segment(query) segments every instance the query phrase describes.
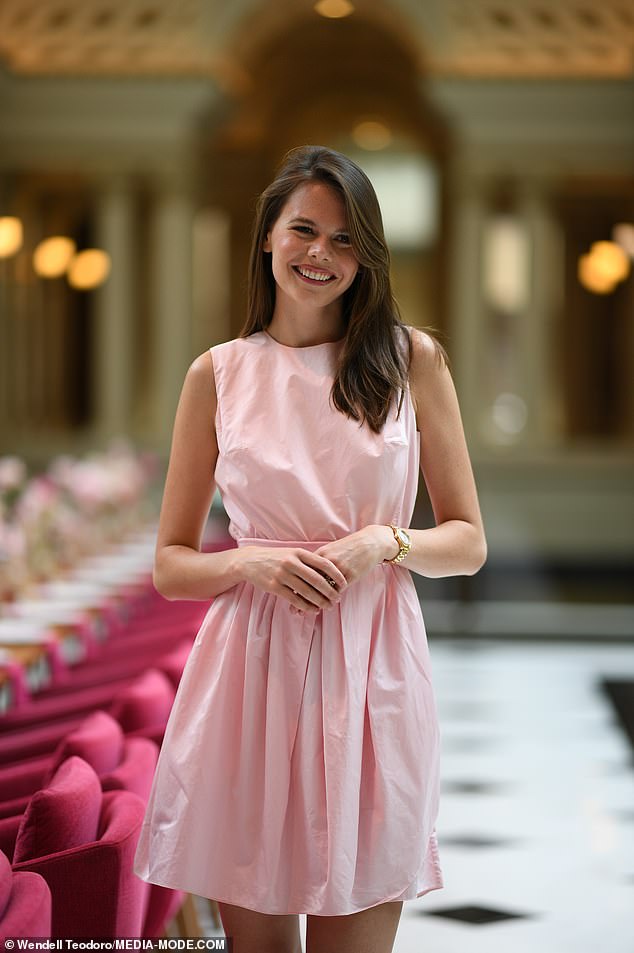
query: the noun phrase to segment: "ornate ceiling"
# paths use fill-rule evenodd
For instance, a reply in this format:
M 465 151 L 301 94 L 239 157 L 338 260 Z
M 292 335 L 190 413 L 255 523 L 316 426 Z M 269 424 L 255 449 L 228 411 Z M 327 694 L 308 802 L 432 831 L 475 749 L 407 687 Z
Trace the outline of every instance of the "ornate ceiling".
M 140 76 L 208 76 L 234 88 L 249 77 L 249 56 L 275 38 L 292 31 L 294 24 L 316 17 L 312 0 L 36 0 L 0 0 L 0 57 L 8 70 L 20 74 Z M 354 17 L 380 23 L 413 50 L 422 72 L 443 76 L 512 77 L 631 77 L 634 73 L 634 4 L 629 0 L 560 0 L 555 4 L 542 0 L 355 0 Z

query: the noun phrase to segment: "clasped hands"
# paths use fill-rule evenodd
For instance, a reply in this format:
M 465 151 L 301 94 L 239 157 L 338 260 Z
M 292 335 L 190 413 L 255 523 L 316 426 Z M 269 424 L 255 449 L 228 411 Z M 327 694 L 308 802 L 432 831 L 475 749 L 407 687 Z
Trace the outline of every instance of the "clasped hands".
M 313 551 L 296 547 L 246 547 L 241 550 L 244 577 L 256 587 L 285 598 L 292 606 L 302 611 L 317 612 L 335 605 L 348 586 L 362 578 L 385 559 L 394 555 L 394 539 L 388 526 L 370 525 L 358 531 L 327 543 Z

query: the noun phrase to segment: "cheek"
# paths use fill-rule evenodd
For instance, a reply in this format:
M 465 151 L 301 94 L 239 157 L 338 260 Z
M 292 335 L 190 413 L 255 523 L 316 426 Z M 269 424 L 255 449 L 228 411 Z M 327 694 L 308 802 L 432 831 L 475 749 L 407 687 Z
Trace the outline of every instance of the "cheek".
M 278 258 L 287 258 L 292 256 L 297 253 L 299 244 L 293 236 L 285 236 L 278 239 L 274 246 L 274 250 Z

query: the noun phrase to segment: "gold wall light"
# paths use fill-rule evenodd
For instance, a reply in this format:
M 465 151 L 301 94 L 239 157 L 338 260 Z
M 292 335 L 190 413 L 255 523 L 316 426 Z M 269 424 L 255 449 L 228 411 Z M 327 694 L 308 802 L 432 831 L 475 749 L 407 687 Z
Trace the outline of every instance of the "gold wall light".
M 73 240 L 65 236 L 54 236 L 40 242 L 35 249 L 33 255 L 33 265 L 36 272 L 41 278 L 55 278 L 60 277 L 65 273 L 76 250 L 76 245 Z
M 346 17 L 350 15 L 354 12 L 354 5 L 348 0 L 319 0 L 314 6 L 314 10 L 320 15 L 326 18 L 337 19 Z
M 578 264 L 578 279 L 585 289 L 596 294 L 609 294 L 614 291 L 618 283 L 626 279 L 630 270 L 630 262 L 627 255 L 621 246 L 613 242 L 605 241 L 600 241 L 592 244 L 590 251 L 586 254 L 579 257 Z
M 85 249 L 77 254 L 72 260 L 68 268 L 68 280 L 71 286 L 78 290 L 90 290 L 97 287 L 103 283 L 109 275 L 111 267 L 111 260 L 109 255 L 101 249 Z
M 4 216 L 0 218 L 0 258 L 6 258 L 10 257 L 18 252 L 22 246 L 23 242 L 23 225 L 19 218 L 12 216 Z

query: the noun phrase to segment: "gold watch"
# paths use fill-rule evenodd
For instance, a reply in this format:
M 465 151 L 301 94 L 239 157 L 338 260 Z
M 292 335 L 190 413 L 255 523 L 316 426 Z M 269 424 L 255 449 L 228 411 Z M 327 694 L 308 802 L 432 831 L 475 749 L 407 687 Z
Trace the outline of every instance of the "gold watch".
M 388 524 L 393 532 L 395 539 L 399 545 L 399 551 L 395 557 L 385 561 L 389 563 L 397 564 L 403 561 L 411 547 L 411 537 L 407 531 L 392 524 Z

